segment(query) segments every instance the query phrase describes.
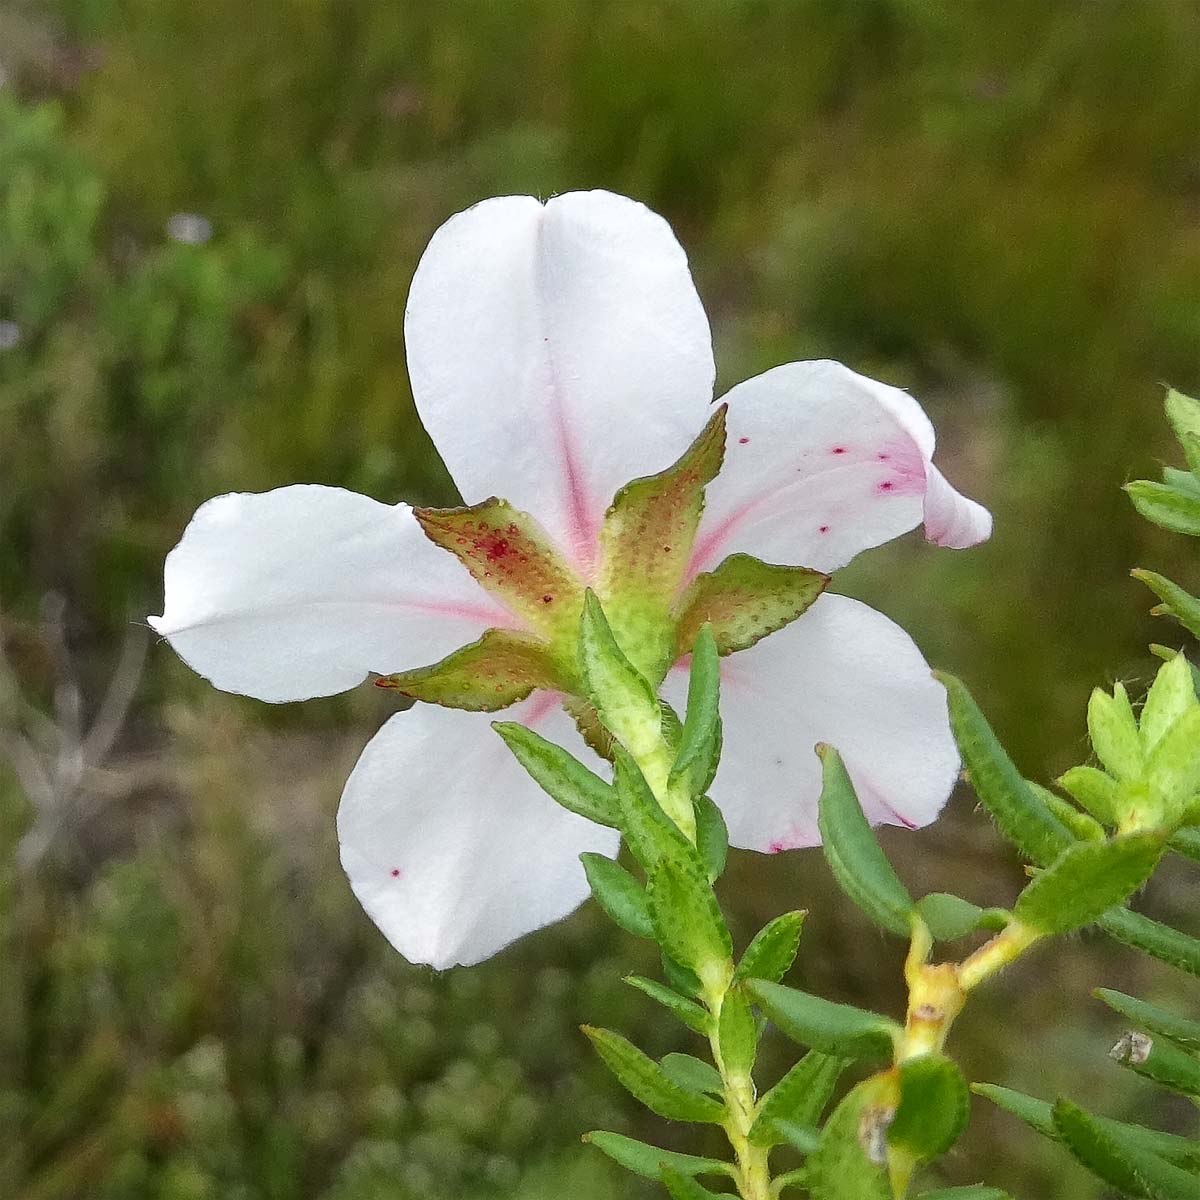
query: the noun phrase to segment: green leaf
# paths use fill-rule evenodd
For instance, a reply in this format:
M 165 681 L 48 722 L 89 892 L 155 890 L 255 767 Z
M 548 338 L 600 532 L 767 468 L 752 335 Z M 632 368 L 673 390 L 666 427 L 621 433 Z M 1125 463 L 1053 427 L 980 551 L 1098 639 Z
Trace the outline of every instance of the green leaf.
M 710 625 L 720 655 L 727 655 L 750 647 L 769 634 L 783 628 L 805 612 L 828 585 L 830 576 L 807 568 L 768 564 L 748 554 L 729 555 L 714 571 L 698 575 L 683 594 L 677 606 L 676 655 L 682 656 L 690 652 L 701 626 Z
M 1165 1038 L 1154 1038 L 1141 1032 L 1131 1032 L 1122 1036 L 1109 1054 L 1114 1060 L 1144 1077 L 1152 1080 L 1177 1093 L 1194 1097 L 1200 1096 L 1200 1061 Z
M 1168 1039 L 1190 1050 L 1200 1050 L 1200 1022 L 1180 1016 L 1158 1006 L 1126 994 L 1100 987 L 1093 994 L 1115 1011 L 1151 1033 Z
M 726 993 L 721 1006 L 718 1024 L 718 1042 L 726 1072 L 732 1076 L 749 1079 L 755 1063 L 758 1040 L 758 1027 L 748 999 L 740 988 L 731 988 Z
M 467 711 L 498 711 L 526 698 L 536 689 L 567 691 L 573 681 L 560 672 L 545 643 L 532 635 L 508 630 L 488 629 L 480 639 L 456 651 L 432 665 L 380 677 L 375 682 L 377 687 L 395 691 L 409 698 Z
M 674 1082 L 661 1067 L 625 1038 L 612 1031 L 584 1026 L 583 1031 L 592 1042 L 601 1058 L 624 1087 L 639 1101 L 657 1115 L 672 1120 L 721 1124 L 725 1115 L 724 1105 L 707 1096 L 693 1092 Z
M 1184 827 L 1175 831 L 1168 842 L 1169 849 L 1193 861 L 1200 862 L 1200 829 L 1193 827 Z
M 620 805 L 614 788 L 573 757 L 568 751 L 515 722 L 494 722 L 492 727 L 500 736 L 521 765 L 536 783 L 561 806 L 599 824 L 616 828 L 620 822 Z
M 1019 896 L 1013 911 L 1018 921 L 1044 934 L 1062 933 L 1085 926 L 1128 899 L 1151 875 L 1163 852 L 1164 840 L 1158 833 L 1117 836 L 1106 842 L 1080 842 L 1064 851 L 1052 865 L 1038 874 Z
M 1195 637 L 1200 637 L 1200 600 L 1164 576 L 1148 570 L 1134 569 L 1130 574 L 1151 589 L 1161 602 L 1150 611 L 1156 616 L 1170 616 Z
M 1153 798 L 1164 806 L 1164 819 L 1171 824 L 1181 820 L 1200 787 L 1200 704 L 1190 708 L 1161 735 L 1146 763 L 1146 776 Z
M 1053 1120 L 1060 1137 L 1079 1161 L 1110 1186 L 1137 1196 L 1149 1197 L 1153 1200 L 1195 1200 L 1200 1197 L 1200 1179 L 1121 1135 L 1110 1126 L 1102 1125 L 1083 1109 L 1065 1100 L 1060 1100 L 1053 1107 Z
M 1094 689 L 1089 700 L 1087 715 L 1088 732 L 1095 752 L 1108 771 L 1119 780 L 1137 779 L 1141 776 L 1144 765 L 1144 751 L 1134 715 L 1124 685 L 1117 682 L 1111 695 L 1099 688 Z
M 724 871 L 729 846 L 728 832 L 723 815 L 717 805 L 707 795 L 699 795 L 694 804 L 696 823 L 696 846 L 710 881 L 715 882 Z
M 780 1142 L 786 1143 L 806 1156 L 810 1155 L 815 1152 L 820 1142 L 820 1130 L 815 1127 L 802 1125 L 796 1122 L 781 1119 L 775 1122 L 775 1127 L 780 1136 Z
M 1129 482 L 1124 487 L 1138 513 L 1155 524 L 1170 531 L 1190 535 L 1200 535 L 1200 499 L 1190 489 L 1178 488 L 1169 484 L 1143 480 Z
M 1194 976 L 1200 977 L 1200 940 L 1137 913 L 1124 909 L 1114 909 L 1106 914 L 1097 922 L 1104 931 L 1117 940 Z
M 689 796 L 700 796 L 713 780 L 721 747 L 721 735 L 719 709 L 720 669 L 717 647 L 710 627 L 706 624 L 699 631 L 694 641 L 690 671 L 687 707 L 678 752 L 670 774 L 670 784 L 685 786 Z
M 645 890 L 632 875 L 612 859 L 598 853 L 586 852 L 580 855 L 591 892 L 605 913 L 621 928 L 635 936 L 651 939 L 655 937 Z
M 683 1023 L 696 1032 L 707 1036 L 711 1021 L 708 1012 L 697 1003 L 660 983 L 637 975 L 625 976 L 624 982 L 640 991 L 667 1009 Z
M 1188 710 L 1196 707 L 1196 697 L 1189 661 L 1181 654 L 1161 665 L 1148 692 L 1140 715 L 1139 728 L 1145 753 L 1150 754 L 1161 739 Z
M 585 593 L 580 630 L 580 659 L 587 694 L 605 727 L 636 759 L 654 751 L 661 743 L 663 722 L 661 708 L 654 688 L 649 681 L 628 659 L 618 644 L 595 594 L 590 589 Z
M 947 1057 L 936 1054 L 926 1054 L 908 1060 L 900 1065 L 900 1101 L 888 1133 L 889 1144 L 904 1149 L 917 1162 L 925 1162 L 946 1153 L 958 1139 L 966 1125 L 969 1113 L 970 1095 L 966 1081 L 956 1064 Z
M 960 897 L 947 893 L 930 893 L 919 900 L 916 905 L 917 910 L 935 941 L 949 941 L 962 937 L 983 927 L 990 921 L 988 911 Z
M 886 1017 L 764 980 L 750 979 L 743 985 L 753 998 L 760 1003 L 771 1020 L 788 1036 L 800 1044 L 830 1055 L 867 1060 L 886 1060 L 892 1057 L 896 1038 L 902 1031 L 900 1026 Z
M 681 1175 L 692 1177 L 700 1175 L 732 1176 L 734 1172 L 732 1165 L 715 1159 L 684 1154 L 659 1148 L 616 1133 L 601 1131 L 593 1131 L 583 1135 L 583 1141 L 594 1146 L 620 1165 L 633 1173 L 652 1180 L 659 1180 L 664 1167 Z
M 703 984 L 693 971 L 677 962 L 664 952 L 661 956 L 662 965 L 667 981 L 673 989 L 682 994 L 699 998 L 703 992 Z
M 779 1123 L 787 1122 L 803 1128 L 817 1128 L 847 1061 L 811 1049 L 780 1081 L 763 1096 L 756 1119 L 748 1134 L 749 1141 L 756 1146 L 768 1147 L 781 1142 Z
M 1104 826 L 1087 813 L 1082 812 L 1069 802 L 1035 782 L 1026 780 L 1027 784 L 1051 814 L 1070 830 L 1077 839 L 1087 841 L 1103 841 L 1107 837 Z
M 735 984 L 751 977 L 778 983 L 791 967 L 797 954 L 806 911 L 796 910 L 773 919 L 757 933 L 744 953 L 732 977 Z
M 867 820 L 840 755 L 832 746 L 820 745 L 816 750 L 822 761 L 823 780 L 819 806 L 819 824 L 824 852 L 836 879 L 848 896 L 871 920 L 884 929 L 902 936 L 908 936 L 915 905 L 884 854 Z
M 1200 473 L 1200 402 L 1193 398 L 1172 388 L 1168 390 L 1164 403 L 1165 413 L 1184 451 L 1191 472 Z
M 1097 768 L 1089 766 L 1078 766 L 1068 770 L 1057 781 L 1090 815 L 1103 825 L 1114 827 L 1119 823 L 1118 800 L 1118 784 L 1112 777 Z
M 669 1078 L 688 1090 L 704 1093 L 712 1092 L 722 1096 L 724 1088 L 721 1076 L 714 1066 L 696 1057 L 680 1053 L 669 1053 L 662 1058 L 660 1065 Z
M 806 1162 L 806 1180 L 813 1200 L 892 1200 L 893 1194 L 886 1166 L 886 1137 L 888 1125 L 894 1113 L 894 1102 L 881 1077 L 875 1076 L 859 1084 L 842 1100 L 825 1125 L 817 1147 Z
M 1008 1194 L 998 1189 L 982 1185 L 968 1185 L 920 1193 L 916 1200 L 1011 1200 Z
M 672 959 L 692 971 L 705 983 L 729 960 L 732 952 L 732 939 L 706 876 L 689 863 L 663 858 L 650 869 L 648 891 L 652 921 L 659 944 Z
M 660 1178 L 673 1200 L 721 1200 L 718 1196 L 701 1185 L 693 1178 L 679 1173 L 668 1168 L 662 1168 Z
M 662 809 L 632 756 L 620 745 L 613 747 L 615 792 L 621 812 L 620 826 L 627 845 L 637 861 L 648 872 L 663 858 L 694 863 L 699 869 L 699 860 L 696 850 Z
M 1050 862 L 1074 840 L 1070 832 L 1038 801 L 1005 751 L 965 686 L 953 676 L 935 671 L 935 676 L 946 686 L 951 726 L 975 791 L 992 815 L 1002 833 L 1032 862 L 1042 864 Z

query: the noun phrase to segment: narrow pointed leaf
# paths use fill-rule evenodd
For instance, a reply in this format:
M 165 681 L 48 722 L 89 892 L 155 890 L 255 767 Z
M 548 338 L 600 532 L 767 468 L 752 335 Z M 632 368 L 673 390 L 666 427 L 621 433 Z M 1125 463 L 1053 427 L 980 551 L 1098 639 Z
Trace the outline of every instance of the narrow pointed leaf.
M 632 875 L 612 859 L 596 853 L 586 852 L 580 855 L 591 892 L 603 910 L 618 926 L 635 936 L 654 939 L 654 930 L 645 889 Z
M 958 1139 L 966 1125 L 969 1112 L 969 1092 L 966 1081 L 958 1067 L 947 1057 L 935 1054 L 925 1054 L 907 1061 L 900 1066 L 900 1100 L 888 1134 L 889 1144 L 901 1148 L 919 1162 L 925 1162 L 946 1153 Z
M 1126 909 L 1114 909 L 1099 919 L 1098 925 L 1117 940 L 1194 976 L 1200 977 L 1200 941 L 1171 927 Z
M 663 1006 L 684 1024 L 698 1033 L 707 1036 L 711 1019 L 707 1011 L 697 1003 L 662 984 L 641 976 L 633 975 L 625 977 L 624 982 L 640 991 Z
M 780 1144 L 785 1143 L 807 1156 L 815 1152 L 820 1143 L 820 1130 L 815 1127 L 802 1125 L 796 1122 L 787 1120 L 779 1120 L 774 1123 L 780 1137 Z
M 780 982 L 792 965 L 796 957 L 806 912 L 798 909 L 773 919 L 757 933 L 744 953 L 735 971 L 733 979 L 736 984 L 750 977 L 776 983 Z
M 720 668 L 717 647 L 710 628 L 706 624 L 697 634 L 692 650 L 687 707 L 677 756 L 671 771 L 671 782 L 684 784 L 691 796 L 700 796 L 715 775 L 716 760 L 719 756 L 721 741 L 719 708 Z
M 1001 745 L 969 692 L 958 679 L 940 672 L 934 673 L 947 689 L 951 726 L 975 791 L 992 815 L 1002 833 L 1032 862 L 1043 864 L 1050 862 L 1074 840 L 1070 832 L 1038 801 Z
M 1112 1187 L 1136 1196 L 1150 1197 L 1154 1200 L 1197 1200 L 1200 1196 L 1200 1179 L 1120 1135 L 1111 1127 L 1103 1126 L 1084 1110 L 1068 1101 L 1060 1100 L 1053 1108 L 1054 1123 L 1060 1137 L 1079 1161 Z
M 1093 994 L 1115 1011 L 1156 1036 L 1165 1037 L 1188 1050 L 1200 1050 L 1200 1021 L 1192 1020 L 1178 1015 L 1158 1006 L 1117 991 L 1101 988 Z
M 790 1122 L 805 1128 L 817 1128 L 847 1061 L 811 1049 L 762 1099 L 757 1117 L 747 1136 L 752 1144 L 765 1147 L 778 1144 L 782 1130 L 776 1127 L 778 1122 Z
M 1151 875 L 1163 852 L 1164 841 L 1158 834 L 1136 834 L 1116 837 L 1104 843 L 1080 842 L 1064 851 L 1054 863 L 1036 876 L 1020 895 L 1012 912 L 1017 920 L 1045 934 L 1063 933 L 1090 924 L 1109 910 L 1125 902 Z
M 663 952 L 661 958 L 664 974 L 671 988 L 680 993 L 701 999 L 704 989 L 703 984 L 693 971 L 672 959 L 669 955 Z
M 1178 488 L 1169 484 L 1143 480 L 1126 483 L 1125 489 L 1138 513 L 1155 524 L 1170 531 L 1195 536 L 1200 535 L 1200 498 L 1189 489 Z
M 1168 845 L 1170 849 L 1179 854 L 1196 862 L 1200 862 L 1200 830 L 1195 827 L 1184 827 L 1175 831 L 1169 840 Z
M 587 768 L 563 748 L 543 738 L 532 730 L 515 722 L 494 722 L 493 727 L 532 779 L 553 799 L 563 807 L 599 824 L 614 828 L 620 825 L 620 806 L 614 788 Z
M 721 810 L 708 796 L 700 795 L 695 802 L 696 836 L 696 848 L 705 867 L 709 880 L 715 882 L 723 873 L 726 863 L 729 845 L 727 827 Z
M 829 576 L 803 567 L 777 566 L 741 553 L 729 556 L 713 571 L 699 575 L 683 594 L 676 608 L 677 621 L 675 650 L 677 657 L 691 652 L 699 630 L 709 623 L 720 655 L 727 655 L 750 647 L 769 634 L 783 628 L 805 612 L 829 584 Z
M 583 1135 L 583 1141 L 594 1146 L 620 1165 L 633 1173 L 652 1180 L 660 1180 L 663 1167 L 685 1176 L 730 1176 L 734 1173 L 731 1164 L 715 1159 L 679 1153 L 659 1148 L 616 1133 L 601 1131 L 594 1131 Z
M 916 1200 L 1011 1200 L 1008 1194 L 999 1189 L 983 1185 L 967 1185 L 920 1193 Z
M 748 999 L 740 988 L 732 988 L 727 991 L 721 1007 L 718 1023 L 718 1042 L 726 1072 L 733 1076 L 749 1079 L 756 1059 L 758 1039 L 758 1027 Z
M 663 1057 L 660 1064 L 663 1070 L 673 1081 L 690 1090 L 702 1093 L 711 1092 L 719 1095 L 723 1094 L 723 1083 L 720 1073 L 709 1063 L 690 1055 L 679 1053 L 669 1053 Z
M 1135 569 L 1130 574 L 1151 589 L 1159 599 L 1161 603 L 1152 610 L 1153 614 L 1170 616 L 1195 637 L 1200 638 L 1200 600 L 1175 583 L 1160 574 L 1145 569 Z
M 1140 1033 L 1131 1033 L 1122 1037 L 1111 1052 L 1111 1058 L 1142 1076 L 1152 1080 L 1176 1093 L 1195 1097 L 1200 1096 L 1200 1061 L 1191 1054 L 1175 1045 L 1167 1038 L 1155 1037 Z
M 892 1200 L 893 1195 L 886 1166 L 886 1134 L 894 1109 L 894 1097 L 879 1075 L 859 1084 L 842 1100 L 825 1125 L 817 1147 L 806 1162 L 806 1183 L 814 1200 Z
M 624 749 L 618 746 L 614 748 L 614 785 L 620 809 L 619 825 L 632 854 L 648 873 L 665 858 L 690 862 L 699 867 L 699 855 L 675 824 L 666 816 L 637 765 Z
M 1189 467 L 1194 472 L 1200 473 L 1200 401 L 1171 387 L 1168 391 L 1164 401 L 1165 412 L 1177 438 L 1183 446 Z
M 718 1196 L 701 1185 L 693 1178 L 665 1167 L 661 1171 L 661 1180 L 672 1200 L 721 1200 Z
M 819 807 L 819 825 L 824 853 L 839 884 L 853 902 L 878 926 L 901 936 L 908 936 L 915 905 L 887 859 L 868 822 L 840 755 L 833 747 L 822 745 L 816 748 L 822 762 L 823 781 Z
M 934 939 L 938 941 L 954 940 L 982 928 L 989 917 L 986 910 L 960 897 L 946 893 L 932 893 L 922 897 L 915 906 Z
M 1106 826 L 1115 827 L 1118 823 L 1118 784 L 1112 777 L 1097 768 L 1089 766 L 1078 766 L 1068 770 L 1058 780 L 1059 785 L 1066 791 L 1096 820 Z
M 592 1042 L 601 1058 L 624 1087 L 637 1099 L 654 1113 L 667 1119 L 691 1122 L 721 1123 L 725 1114 L 724 1105 L 707 1096 L 695 1093 L 674 1082 L 661 1067 L 626 1039 L 612 1031 L 586 1026 L 582 1029 Z
M 732 952 L 731 937 L 706 876 L 689 863 L 663 858 L 650 869 L 648 888 L 651 915 L 658 943 L 669 956 L 704 980 L 728 960 Z
M 1026 780 L 1028 785 L 1034 794 L 1045 806 L 1050 813 L 1072 832 L 1077 839 L 1085 841 L 1103 841 L 1106 837 L 1106 831 L 1103 825 L 1088 813 L 1081 811 L 1068 801 L 1033 781 Z
M 764 1009 L 768 1016 L 783 1032 L 801 1045 L 835 1056 L 869 1060 L 886 1060 L 892 1056 L 896 1038 L 902 1031 L 897 1024 L 886 1017 L 774 983 L 752 979 L 743 984 L 750 994 Z

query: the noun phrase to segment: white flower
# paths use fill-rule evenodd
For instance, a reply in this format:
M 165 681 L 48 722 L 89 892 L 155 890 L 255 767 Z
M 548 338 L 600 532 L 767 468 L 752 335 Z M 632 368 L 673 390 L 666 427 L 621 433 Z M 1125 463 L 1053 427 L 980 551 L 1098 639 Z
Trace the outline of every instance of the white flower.
M 451 219 L 435 234 L 415 274 L 405 318 L 409 373 L 419 413 L 468 504 L 499 495 L 538 519 L 583 584 L 597 579 L 597 534 L 616 489 L 674 463 L 710 417 L 714 371 L 709 327 L 682 251 L 666 222 L 633 200 L 596 191 L 563 195 L 545 204 L 527 196 L 490 199 Z M 165 614 L 151 621 L 190 665 L 221 688 L 275 702 L 332 694 L 353 687 L 371 672 L 390 674 L 434 662 L 493 628 L 528 629 L 528 609 L 500 602 L 423 533 L 413 511 L 329 487 L 293 486 L 262 494 L 226 495 L 203 504 L 165 565 Z M 480 962 L 520 935 L 569 914 L 587 895 L 579 852 L 616 853 L 617 835 L 560 809 L 530 781 L 489 727 L 490 715 L 420 704 L 393 717 L 370 742 L 345 787 L 338 819 L 343 864 L 365 909 L 405 958 L 439 967 Z M 841 750 L 872 821 L 919 827 L 938 815 L 959 767 L 941 689 L 908 636 L 883 616 L 845 596 L 825 595 L 789 627 L 723 662 L 724 758 L 713 789 L 736 845 L 766 851 L 815 843 L 819 769 L 813 745 L 825 740 Z M 962 548 L 989 536 L 989 514 L 953 490 L 933 465 L 934 430 L 908 394 L 826 361 L 779 366 L 729 392 L 727 465 L 712 485 L 686 579 L 735 551 L 828 571 L 923 522 L 932 541 Z M 552 691 L 536 691 L 509 715 L 585 756 L 588 752 Z M 666 695 L 679 701 L 687 680 L 677 668 L 665 682 Z

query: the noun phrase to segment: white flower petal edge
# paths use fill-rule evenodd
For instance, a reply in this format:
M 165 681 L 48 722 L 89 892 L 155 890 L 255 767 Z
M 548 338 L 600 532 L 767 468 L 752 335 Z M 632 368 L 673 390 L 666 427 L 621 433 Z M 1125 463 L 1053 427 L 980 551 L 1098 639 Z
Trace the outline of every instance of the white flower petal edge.
M 640 203 L 604 191 L 560 195 L 543 204 L 529 196 L 486 200 L 449 220 L 434 234 L 413 279 L 404 318 L 410 384 L 419 414 L 468 504 L 496 494 L 535 516 L 580 565 L 590 565 L 600 521 L 616 490 L 633 478 L 667 468 L 695 438 L 707 419 L 715 372 L 708 322 L 690 276 L 686 256 L 667 223 Z
M 395 948 L 408 960 L 441 969 L 484 961 L 520 936 L 567 916 L 590 894 L 578 855 L 588 850 L 616 857 L 620 835 L 561 809 L 528 777 L 491 727 L 489 714 L 458 712 L 421 704 L 390 719 L 367 746 L 346 785 L 337 817 L 342 863 L 360 903 Z M 510 710 L 507 718 L 538 728 L 539 733 L 579 753 L 584 744 L 555 697 L 542 694 Z
M 932 463 L 935 431 L 919 404 L 903 390 L 871 380 L 829 360 L 786 364 L 735 386 L 725 398 L 729 405 L 727 450 L 724 469 L 708 489 L 706 510 L 693 561 L 695 571 L 709 570 L 732 550 L 750 553 L 772 562 L 800 564 L 831 572 L 862 551 L 883 543 L 925 522 L 927 538 L 940 545 L 963 549 L 989 537 L 992 519 L 986 509 L 955 491 Z
M 456 560 L 428 541 L 407 505 L 389 506 L 343 489 L 314 485 L 295 485 L 264 493 L 231 493 L 203 503 L 166 561 L 164 613 L 148 621 L 192 668 L 219 688 L 275 703 L 335 694 L 360 684 L 370 671 L 387 673 L 429 663 L 478 638 L 488 626 L 512 625 L 512 617 L 490 599 Z
M 949 728 L 945 693 L 912 640 L 897 624 L 862 603 L 840 595 L 825 594 L 794 624 L 722 663 L 723 757 L 711 792 L 726 817 L 733 845 L 768 852 L 820 844 L 817 820 L 822 771 L 813 747 L 822 741 L 840 751 L 871 823 L 919 827 L 934 821 L 952 790 L 960 762 Z M 668 699 L 681 704 L 686 693 L 686 673 L 676 669 L 668 679 Z

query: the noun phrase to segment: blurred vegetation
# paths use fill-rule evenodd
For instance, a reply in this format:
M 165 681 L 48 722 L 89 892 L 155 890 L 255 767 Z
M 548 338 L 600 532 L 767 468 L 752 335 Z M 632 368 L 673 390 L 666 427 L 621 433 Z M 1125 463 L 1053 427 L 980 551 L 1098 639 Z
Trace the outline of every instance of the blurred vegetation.
M 642 197 L 676 225 L 714 323 L 722 386 L 786 359 L 827 355 L 916 390 L 935 418 L 948 475 L 996 512 L 996 539 L 972 554 L 932 553 L 910 538 L 858 563 L 837 581 L 909 627 L 930 657 L 967 678 L 1028 773 L 1040 779 L 1080 758 L 1086 691 L 1112 675 L 1148 675 L 1146 599 L 1124 573 L 1141 560 L 1196 590 L 1178 543 L 1133 518 L 1118 487 L 1165 452 L 1160 383 L 1200 391 L 1200 8 L 1186 0 L 396 0 L 1 0 L 0 12 L 0 560 L 0 636 L 13 665 L 0 716 L 16 729 L 11 689 L 51 713 L 64 681 L 42 634 L 45 596 L 61 596 L 84 709 L 101 694 L 131 620 L 157 608 L 162 557 L 204 497 L 304 480 L 342 484 L 381 498 L 452 502 L 455 492 L 414 415 L 404 372 L 401 315 L 416 256 L 444 217 L 487 194 L 604 186 Z M 598 1162 L 572 1159 L 576 1132 L 635 1119 L 586 1060 L 574 1024 L 657 1019 L 615 982 L 631 960 L 586 913 L 484 968 L 437 979 L 399 964 L 354 905 L 337 868 L 331 818 L 341 777 L 381 711 L 374 695 L 281 711 L 211 694 L 158 649 L 113 753 L 82 786 L 91 802 L 33 870 L 16 851 L 33 802 L 18 771 L 0 783 L 9 832 L 0 935 L 0 1193 L 28 1200 L 141 1199 L 617 1196 Z M 1104 1017 L 1083 1004 L 1088 986 L 1129 965 L 1097 941 L 1058 956 L 1054 990 L 1023 965 L 996 993 L 1024 1040 L 976 1020 L 966 1064 L 1047 1094 L 1046 1072 L 1103 1080 Z M 733 906 L 753 921 L 805 901 L 816 909 L 804 969 L 848 1000 L 895 988 L 881 945 L 831 898 L 817 857 L 742 862 Z M 895 842 L 912 875 L 1004 892 L 1015 876 L 980 819 L 957 811 L 933 831 Z M 954 1181 L 988 1176 L 1022 1194 L 1088 1197 L 1087 1184 L 995 1140 L 1013 1135 L 983 1115 Z M 1166 879 L 1149 899 L 1166 908 L 1185 904 Z M 1063 990 L 1087 1016 L 1063 1025 Z

